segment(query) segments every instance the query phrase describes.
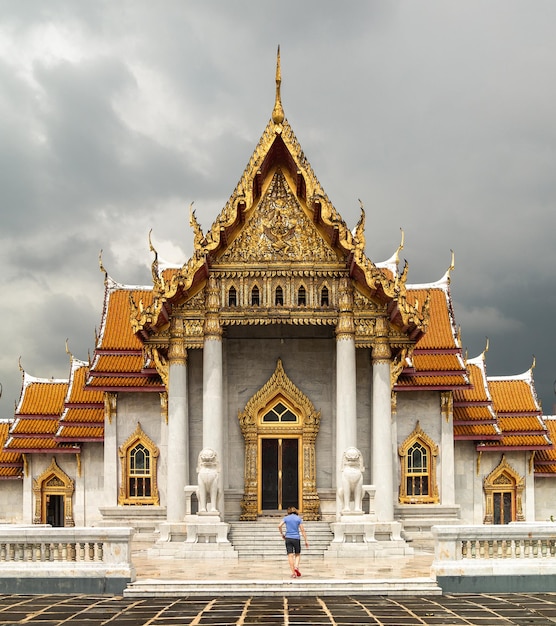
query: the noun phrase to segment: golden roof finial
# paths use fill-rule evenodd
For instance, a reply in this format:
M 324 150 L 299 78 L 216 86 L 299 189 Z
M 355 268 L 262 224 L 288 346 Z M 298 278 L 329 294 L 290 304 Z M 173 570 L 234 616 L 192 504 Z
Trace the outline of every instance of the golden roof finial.
M 274 108 L 272 114 L 272 121 L 277 125 L 283 124 L 284 116 L 284 112 L 282 107 L 280 90 L 281 84 L 281 78 L 280 55 L 280 46 L 278 46 L 277 54 L 276 77 L 276 92 L 275 103 Z
M 397 248 L 396 255 L 396 263 L 398 266 L 399 262 L 399 254 L 404 247 L 404 241 L 405 237 L 403 228 L 400 227 L 401 237 L 401 241 L 399 247 Z
M 455 255 L 453 250 L 451 250 L 451 261 L 450 266 L 447 271 L 447 276 L 449 282 L 451 279 L 451 273 L 455 268 Z
M 105 268 L 103 264 L 102 257 L 103 250 L 101 249 L 99 253 L 99 265 L 100 271 L 104 273 L 104 277 L 105 277 L 104 281 L 106 286 L 106 284 L 108 279 L 108 273 Z
M 66 338 L 65 345 L 65 349 L 66 353 L 70 358 L 70 363 L 73 359 L 73 356 L 69 348 L 69 340 L 70 339 Z

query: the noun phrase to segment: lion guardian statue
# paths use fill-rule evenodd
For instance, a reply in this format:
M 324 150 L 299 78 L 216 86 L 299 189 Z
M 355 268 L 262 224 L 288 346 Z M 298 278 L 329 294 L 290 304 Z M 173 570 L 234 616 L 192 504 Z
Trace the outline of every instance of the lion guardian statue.
M 217 512 L 217 506 L 219 470 L 219 465 L 216 451 L 209 448 L 205 448 L 200 451 L 198 458 L 197 468 L 198 482 L 197 494 L 198 502 L 198 508 L 199 512 Z
M 346 448 L 342 458 L 341 473 L 341 483 L 338 489 L 338 499 L 341 512 L 362 512 L 363 482 L 363 473 L 365 469 L 361 452 L 355 447 Z

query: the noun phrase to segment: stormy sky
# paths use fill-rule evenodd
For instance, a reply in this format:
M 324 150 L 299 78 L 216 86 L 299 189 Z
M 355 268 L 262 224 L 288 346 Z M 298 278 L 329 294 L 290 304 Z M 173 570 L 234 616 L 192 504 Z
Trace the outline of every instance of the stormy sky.
M 18 362 L 32 376 L 66 378 L 70 372 L 65 339 L 75 357 L 87 360 L 102 315 L 103 282 L 97 259 L 102 248 L 104 266 L 117 282 L 150 285 L 149 229 L 161 259 L 183 263 L 193 250 L 187 207 L 194 200 L 199 221 L 206 231 L 229 198 L 274 108 L 276 48 L 281 45 L 283 106 L 288 119 L 326 193 L 351 228 L 359 218 L 359 197 L 366 208 L 367 255 L 376 263 L 391 257 L 400 242 L 400 229 L 404 229 L 410 283 L 434 282 L 444 274 L 455 251 L 451 288 L 464 348 L 472 358 L 483 351 L 488 336 L 487 373 L 492 376 L 524 373 L 536 358 L 534 377 L 544 412 L 550 415 L 555 398 L 556 230 L 556 3 L 550 0 L 325 1 L 101 0 L 0 0 L 0 242 L 2 321 L 0 325 L 0 417 L 11 417 L 22 385 Z

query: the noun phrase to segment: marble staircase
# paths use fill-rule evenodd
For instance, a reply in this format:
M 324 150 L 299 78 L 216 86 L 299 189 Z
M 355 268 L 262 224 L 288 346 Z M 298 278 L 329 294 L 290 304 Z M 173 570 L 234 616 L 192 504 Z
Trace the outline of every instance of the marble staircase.
M 234 522 L 230 523 L 229 539 L 238 553 L 239 558 L 274 559 L 279 559 L 285 556 L 284 540 L 280 537 L 278 526 L 282 518 L 277 516 L 276 518 L 264 518 L 250 522 Z M 309 544 L 308 550 L 304 545 L 302 540 L 302 552 L 304 556 L 313 557 L 322 557 L 329 547 L 333 537 L 329 522 L 304 522 Z

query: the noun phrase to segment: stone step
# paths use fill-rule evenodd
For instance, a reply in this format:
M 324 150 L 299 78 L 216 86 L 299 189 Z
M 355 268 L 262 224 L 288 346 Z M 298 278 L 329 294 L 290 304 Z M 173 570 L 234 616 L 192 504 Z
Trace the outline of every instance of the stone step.
M 143 580 L 132 583 L 124 590 L 124 596 L 128 598 L 157 597 L 209 596 L 292 596 L 339 595 L 422 596 L 441 595 L 442 591 L 434 579 L 428 578 L 394 579 L 371 579 L 363 580 L 341 579 L 312 579 L 302 578 L 282 580 L 198 580 L 188 581 L 166 580 Z
M 284 553 L 284 542 L 278 533 L 279 520 L 261 520 L 253 522 L 232 522 L 230 526 L 229 539 L 238 553 L 240 558 L 244 557 L 265 559 L 281 557 Z M 310 546 L 307 550 L 303 545 L 304 554 L 317 557 L 322 556 L 329 546 L 333 536 L 328 522 L 308 522 L 304 524 L 306 530 Z

